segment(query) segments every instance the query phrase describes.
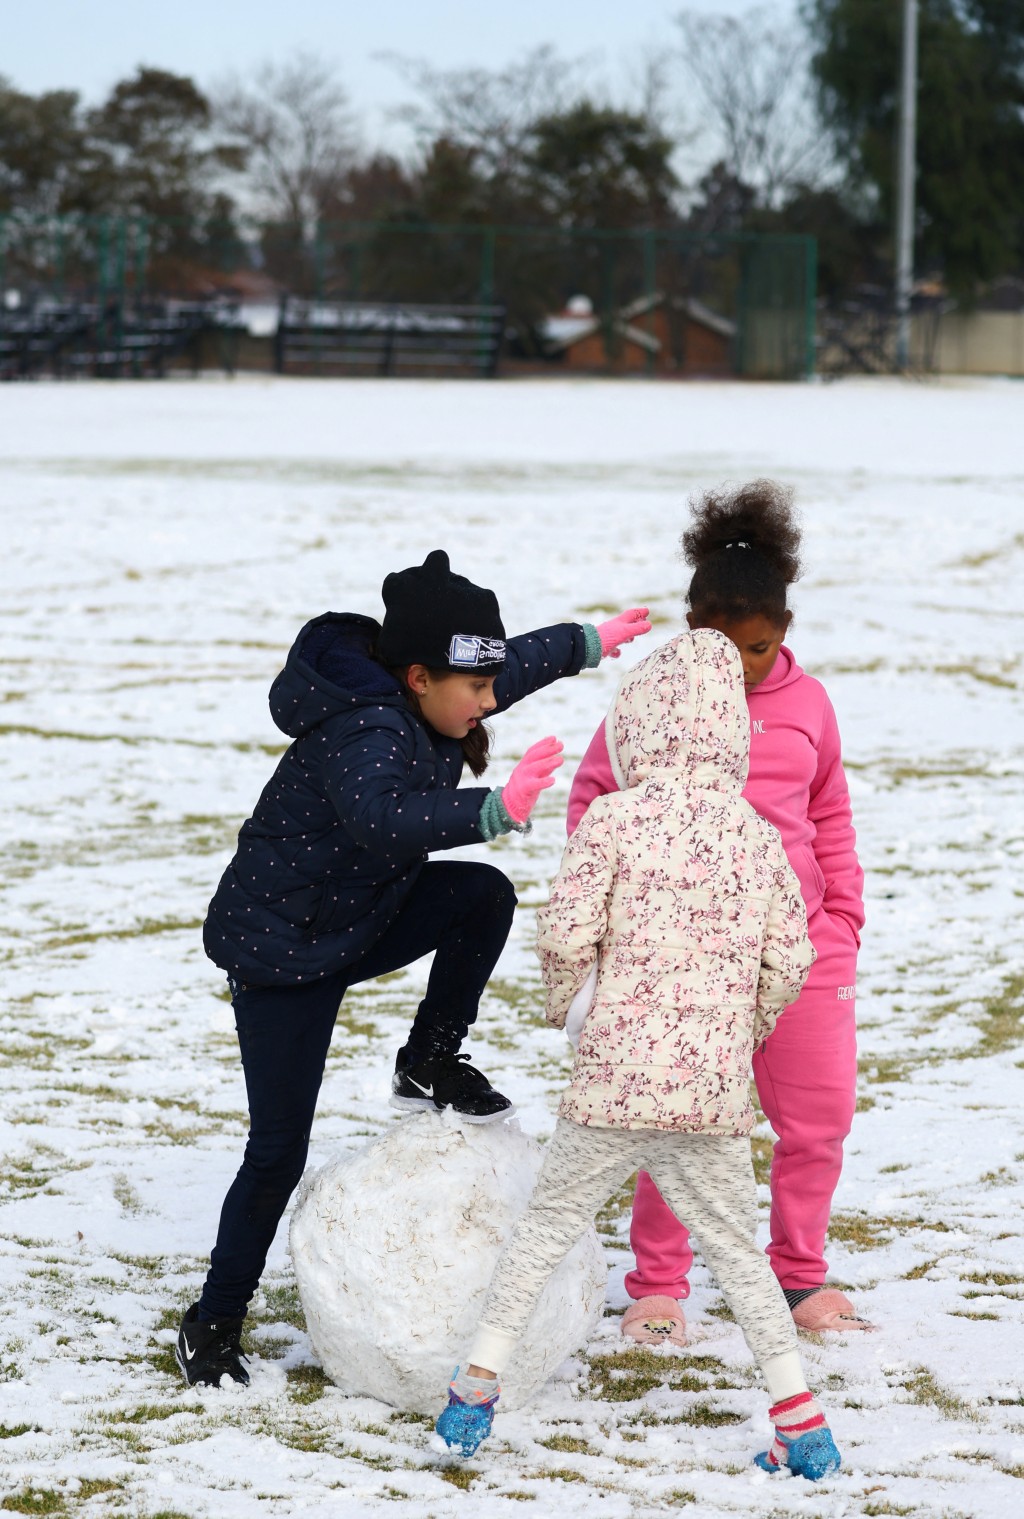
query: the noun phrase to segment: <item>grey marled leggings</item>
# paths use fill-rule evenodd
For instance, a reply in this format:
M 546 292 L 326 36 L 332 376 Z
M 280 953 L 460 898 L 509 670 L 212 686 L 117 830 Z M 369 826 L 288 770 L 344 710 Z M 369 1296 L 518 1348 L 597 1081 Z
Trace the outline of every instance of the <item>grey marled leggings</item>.
M 526 1327 L 535 1304 L 550 1274 L 590 1225 L 600 1207 L 639 1167 L 648 1170 L 668 1204 L 696 1233 L 706 1262 L 718 1283 L 755 1359 L 764 1371 L 766 1361 L 797 1352 L 796 1333 L 787 1303 L 766 1257 L 756 1244 L 756 1195 L 749 1139 L 648 1129 L 629 1130 L 584 1126 L 559 1118 L 530 1202 L 520 1219 L 496 1267 L 468 1362 L 500 1373 Z

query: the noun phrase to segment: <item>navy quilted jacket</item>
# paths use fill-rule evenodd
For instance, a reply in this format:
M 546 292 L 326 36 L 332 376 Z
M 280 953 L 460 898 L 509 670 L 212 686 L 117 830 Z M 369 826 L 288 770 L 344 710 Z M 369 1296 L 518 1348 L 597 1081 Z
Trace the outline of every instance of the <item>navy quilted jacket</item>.
M 440 735 L 414 713 L 399 682 L 369 656 L 380 626 L 367 616 L 327 613 L 304 626 L 269 694 L 273 721 L 293 739 L 239 835 L 238 848 L 212 899 L 204 927 L 204 946 L 209 957 L 238 981 L 255 985 L 294 984 L 332 973 L 358 960 L 385 930 L 401 906 L 429 852 L 482 842 L 478 818 L 488 786 L 456 790 L 464 764 L 458 741 Z M 586 638 L 581 624 L 561 624 L 508 640 L 506 664 L 493 688 L 499 712 L 561 676 L 577 674 L 586 661 Z

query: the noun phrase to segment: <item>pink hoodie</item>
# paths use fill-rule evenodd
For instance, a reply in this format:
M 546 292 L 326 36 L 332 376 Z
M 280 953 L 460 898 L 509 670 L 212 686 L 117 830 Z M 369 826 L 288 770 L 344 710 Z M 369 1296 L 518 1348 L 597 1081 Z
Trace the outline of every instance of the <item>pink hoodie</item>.
M 863 873 L 857 858 L 848 789 L 842 765 L 840 739 L 834 711 L 821 682 L 805 674 L 784 645 L 768 677 L 747 695 L 751 734 L 749 777 L 743 795 L 757 812 L 779 830 L 787 856 L 798 878 L 809 920 L 819 906 L 847 921 L 858 942 L 863 920 Z M 590 744 L 572 783 L 566 825 L 571 836 L 593 798 L 618 789 L 612 772 L 602 723 Z

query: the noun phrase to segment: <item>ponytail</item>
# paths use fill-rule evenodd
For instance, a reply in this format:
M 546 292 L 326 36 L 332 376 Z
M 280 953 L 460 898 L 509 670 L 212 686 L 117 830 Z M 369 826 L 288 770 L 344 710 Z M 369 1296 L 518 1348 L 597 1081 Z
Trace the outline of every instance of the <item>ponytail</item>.
M 737 488 L 707 491 L 690 502 L 693 525 L 681 535 L 682 557 L 695 569 L 687 593 L 687 604 L 700 623 L 710 618 L 730 623 L 761 615 L 778 628 L 787 622 L 787 587 L 800 576 L 800 531 L 793 505 L 793 490 L 774 481 L 760 478 Z

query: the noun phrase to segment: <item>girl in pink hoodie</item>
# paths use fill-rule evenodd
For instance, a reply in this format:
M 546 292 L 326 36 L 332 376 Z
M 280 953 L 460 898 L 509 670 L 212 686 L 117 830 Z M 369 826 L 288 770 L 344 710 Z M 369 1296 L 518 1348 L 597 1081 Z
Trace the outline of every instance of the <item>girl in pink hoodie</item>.
M 749 778 L 743 795 L 779 832 L 801 888 L 817 959 L 801 993 L 752 1060 L 760 1104 L 777 1137 L 771 1169 L 771 1240 L 768 1255 L 798 1327 L 814 1331 L 868 1329 L 844 1293 L 825 1286 L 824 1246 L 831 1204 L 855 1107 L 856 1058 L 855 1009 L 856 957 L 864 918 L 860 869 L 834 711 L 822 684 L 804 673 L 783 641 L 792 620 L 786 589 L 799 575 L 799 535 L 789 491 L 773 481 L 757 480 L 732 491 L 708 492 L 692 505 L 693 525 L 682 537 L 683 555 L 694 570 L 687 597 L 689 627 L 722 631 L 736 644 L 742 657 L 751 731 Z M 633 1302 L 623 1319 L 622 1333 L 642 1343 L 687 1343 L 680 1300 L 688 1297 L 692 1255 L 687 1227 L 670 1211 L 647 1172 L 640 1172 L 630 1230 L 637 1268 L 625 1278 Z M 572 785 L 568 814 L 570 835 L 595 797 L 616 789 L 602 724 L 589 747 Z

